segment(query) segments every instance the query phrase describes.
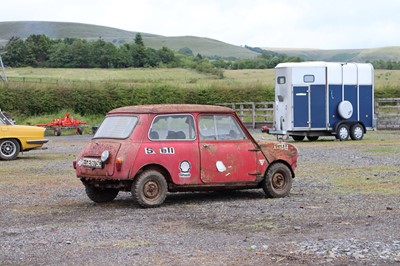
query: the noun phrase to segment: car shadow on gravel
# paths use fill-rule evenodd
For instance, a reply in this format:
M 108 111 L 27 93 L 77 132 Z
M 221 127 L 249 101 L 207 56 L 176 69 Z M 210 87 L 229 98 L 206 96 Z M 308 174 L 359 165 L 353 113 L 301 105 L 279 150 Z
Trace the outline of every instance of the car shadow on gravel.
M 228 190 L 228 191 L 195 192 L 190 192 L 168 193 L 167 197 L 165 201 L 161 206 L 177 206 L 181 205 L 194 204 L 205 205 L 216 202 L 231 202 L 247 200 L 265 199 L 266 197 L 262 190 L 240 190 L 232 191 Z M 132 198 L 130 193 L 120 193 L 117 198 L 113 201 L 109 203 L 97 203 L 91 202 L 88 198 L 88 202 L 82 202 L 81 206 L 91 207 L 95 207 L 99 206 L 109 208 L 141 208 Z

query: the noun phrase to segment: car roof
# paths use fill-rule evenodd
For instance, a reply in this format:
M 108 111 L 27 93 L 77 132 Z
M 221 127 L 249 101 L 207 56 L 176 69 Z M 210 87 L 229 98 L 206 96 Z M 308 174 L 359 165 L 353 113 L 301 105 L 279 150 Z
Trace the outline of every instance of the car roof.
M 233 111 L 231 108 L 219 106 L 210 105 L 188 104 L 157 104 L 153 105 L 146 105 L 128 106 L 117 108 L 112 110 L 107 114 L 112 114 L 135 113 L 149 113 L 153 114 L 160 113 L 189 113 L 193 112 L 220 113 L 232 113 Z

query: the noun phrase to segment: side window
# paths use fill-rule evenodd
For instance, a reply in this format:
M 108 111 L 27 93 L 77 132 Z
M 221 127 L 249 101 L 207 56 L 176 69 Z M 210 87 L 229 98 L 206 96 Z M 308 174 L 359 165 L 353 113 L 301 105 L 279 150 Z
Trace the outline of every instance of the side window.
M 278 76 L 277 79 L 277 83 L 280 84 L 285 84 L 286 83 L 286 79 L 285 76 Z
M 304 75 L 303 77 L 303 81 L 306 83 L 313 83 L 315 80 L 315 76 L 313 75 Z
M 246 138 L 246 136 L 233 116 L 227 115 L 203 115 L 205 116 L 200 116 L 199 121 L 200 140 L 241 140 Z
M 197 137 L 194 128 L 194 120 L 192 116 L 188 114 L 182 115 L 159 115 L 155 117 L 153 121 L 149 131 L 148 136 L 150 140 L 193 140 Z

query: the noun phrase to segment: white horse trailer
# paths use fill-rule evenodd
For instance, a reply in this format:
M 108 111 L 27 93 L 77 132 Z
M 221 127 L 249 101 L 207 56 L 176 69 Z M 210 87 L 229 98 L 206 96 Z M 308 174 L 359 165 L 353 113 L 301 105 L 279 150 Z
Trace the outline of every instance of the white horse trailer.
M 275 95 L 274 124 L 275 129 L 270 131 L 271 134 L 286 135 L 292 136 L 296 140 L 301 141 L 306 137 L 310 140 L 317 140 L 319 136 L 334 136 L 341 141 L 350 138 L 354 140 L 361 140 L 367 130 L 374 130 L 376 123 L 374 113 L 374 70 L 372 64 L 362 63 L 305 62 L 298 63 L 281 63 L 276 66 Z

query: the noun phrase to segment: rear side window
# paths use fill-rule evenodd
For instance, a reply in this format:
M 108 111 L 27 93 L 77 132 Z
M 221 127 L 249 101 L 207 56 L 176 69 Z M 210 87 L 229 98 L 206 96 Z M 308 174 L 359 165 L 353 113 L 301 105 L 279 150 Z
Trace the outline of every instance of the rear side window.
M 148 136 L 150 140 L 195 140 L 196 136 L 193 116 L 188 114 L 181 114 L 177 115 L 159 115 L 155 117 L 152 123 Z
M 229 115 L 204 115 L 199 117 L 199 122 L 200 140 L 242 140 L 246 138 L 244 133 L 234 117 Z
M 128 138 L 138 121 L 138 117 L 134 116 L 110 116 L 105 118 L 101 125 L 94 136 L 94 138 L 110 138 L 123 139 Z

